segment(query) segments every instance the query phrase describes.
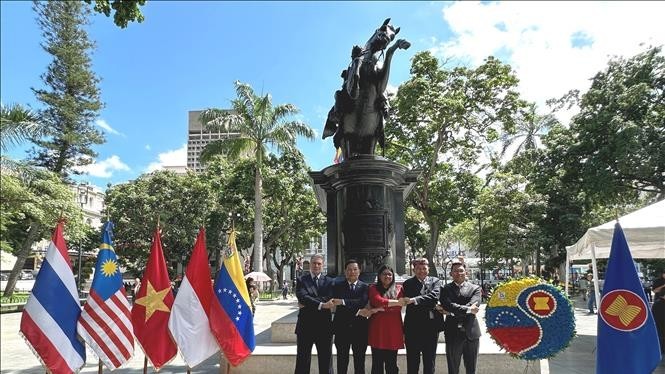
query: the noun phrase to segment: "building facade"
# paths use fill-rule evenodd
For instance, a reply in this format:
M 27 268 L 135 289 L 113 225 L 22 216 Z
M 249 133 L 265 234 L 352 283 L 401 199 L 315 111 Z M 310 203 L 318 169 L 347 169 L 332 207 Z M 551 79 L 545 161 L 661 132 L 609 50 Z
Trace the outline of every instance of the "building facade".
M 187 153 L 187 169 L 197 172 L 202 172 L 205 168 L 200 162 L 200 155 L 205 146 L 213 141 L 240 136 L 237 132 L 221 131 L 212 131 L 205 129 L 199 119 L 200 116 L 203 111 L 202 110 L 188 111 L 188 130 Z

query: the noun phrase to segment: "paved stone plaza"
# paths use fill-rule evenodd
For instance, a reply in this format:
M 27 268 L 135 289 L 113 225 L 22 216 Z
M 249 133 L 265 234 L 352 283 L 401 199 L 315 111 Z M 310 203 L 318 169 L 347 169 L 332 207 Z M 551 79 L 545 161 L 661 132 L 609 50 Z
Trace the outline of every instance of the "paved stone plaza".
M 541 365 L 541 373 L 562 374 L 595 374 L 595 355 L 596 315 L 586 315 L 586 308 L 576 308 L 577 336 L 567 350 Z M 45 373 L 38 361 L 18 334 L 21 313 L 8 313 L 0 315 L 1 341 L 0 371 L 7 374 L 20 373 Z M 270 325 L 274 321 L 296 311 L 297 308 L 294 297 L 287 300 L 261 301 L 257 304 L 255 323 L 255 332 L 257 336 L 257 344 L 256 355 L 273 355 L 284 357 L 295 354 L 295 344 L 270 344 Z M 114 371 L 114 373 L 136 373 L 142 370 L 144 355 L 137 345 L 134 357 L 124 368 Z M 195 368 L 191 373 L 219 373 L 219 357 L 213 357 Z M 164 367 L 159 373 L 185 373 L 186 368 L 182 359 L 178 356 L 174 361 Z M 485 332 L 481 340 L 481 353 L 492 354 L 498 352 L 498 348 Z M 295 362 L 289 363 L 296 358 L 289 358 L 286 364 L 264 367 L 262 372 L 292 372 Z M 91 351 L 88 349 L 87 364 L 81 373 L 97 373 L 97 363 Z M 653 373 L 665 374 L 665 359 Z M 255 370 L 244 370 L 240 367 L 232 370 L 232 373 L 249 373 Z M 445 350 L 443 344 L 439 344 L 438 352 L 442 354 Z M 445 372 L 445 367 L 437 363 L 439 372 Z M 312 373 L 316 372 L 316 365 L 312 365 Z M 529 373 L 538 371 L 527 370 Z M 154 372 L 151 367 L 148 372 Z M 104 372 L 111 372 L 107 368 Z M 404 354 L 403 349 L 399 355 Z

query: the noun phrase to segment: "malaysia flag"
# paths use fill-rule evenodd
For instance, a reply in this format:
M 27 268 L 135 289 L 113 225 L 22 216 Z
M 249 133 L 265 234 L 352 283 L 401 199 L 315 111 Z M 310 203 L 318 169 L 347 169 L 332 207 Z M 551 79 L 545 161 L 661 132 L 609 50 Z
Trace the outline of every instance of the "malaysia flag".
M 34 284 L 31 295 L 22 313 L 20 327 L 20 332 L 34 352 L 48 371 L 56 374 L 78 372 L 85 363 L 86 357 L 84 344 L 78 340 L 76 328 L 78 319 L 81 311 L 76 285 L 63 235 L 63 223 L 59 222 L 56 227 L 50 244 L 43 262 Z
M 112 370 L 121 366 L 131 358 L 134 352 L 134 343 L 130 313 L 130 306 L 126 296 L 119 264 L 112 245 L 112 224 L 109 220 L 103 227 L 103 241 L 100 247 L 95 268 L 95 274 L 90 292 L 78 322 L 78 333 L 90 346 L 103 363 Z

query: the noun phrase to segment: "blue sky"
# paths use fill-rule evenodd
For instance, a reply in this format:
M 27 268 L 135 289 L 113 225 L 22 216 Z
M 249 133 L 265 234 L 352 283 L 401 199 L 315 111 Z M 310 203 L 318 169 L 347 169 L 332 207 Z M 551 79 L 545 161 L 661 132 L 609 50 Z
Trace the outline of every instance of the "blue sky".
M 341 85 L 340 71 L 349 64 L 353 44 L 362 45 L 385 18 L 391 17 L 393 25 L 401 27 L 400 37 L 412 42 L 410 50 L 397 52 L 392 65 L 390 84 L 395 87 L 408 78 L 410 59 L 417 51 L 430 50 L 451 64 L 477 65 L 487 56 L 492 54 L 513 65 L 521 81 L 520 88 L 525 97 L 542 105 L 547 98 L 560 96 L 572 88 L 585 89 L 591 76 L 603 68 L 611 55 L 632 55 L 644 49 L 640 44 L 657 45 L 665 43 L 665 31 L 658 17 L 665 13 L 665 5 L 660 2 L 561 3 L 485 2 L 442 3 L 436 2 L 171 2 L 149 1 L 142 9 L 146 19 L 142 24 L 132 23 L 124 30 L 115 26 L 110 18 L 95 15 L 88 30 L 89 36 L 98 45 L 92 57 L 94 70 L 102 80 L 100 86 L 102 99 L 105 103 L 97 124 L 106 134 L 106 143 L 95 148 L 99 155 L 83 179 L 99 186 L 126 181 L 162 165 L 184 164 L 188 111 L 213 107 L 227 108 L 234 95 L 233 81 L 248 82 L 258 92 L 272 93 L 274 104 L 291 103 L 301 109 L 300 118 L 317 131 L 316 141 L 298 141 L 311 169 L 319 170 L 331 164 L 334 152 L 330 139 L 320 140 L 325 117 L 333 102 L 333 94 Z M 40 77 L 51 58 L 40 47 L 41 38 L 30 3 L 1 1 L 1 19 L 0 91 L 2 104 L 17 103 L 40 108 L 30 88 L 43 86 Z M 22 150 L 14 150 L 12 156 L 20 158 L 26 154 Z

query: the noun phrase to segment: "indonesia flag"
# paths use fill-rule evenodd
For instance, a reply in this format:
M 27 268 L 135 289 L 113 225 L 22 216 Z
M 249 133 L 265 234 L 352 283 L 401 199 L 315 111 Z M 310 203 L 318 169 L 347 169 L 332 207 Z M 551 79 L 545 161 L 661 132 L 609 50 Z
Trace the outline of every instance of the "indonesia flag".
M 62 222 L 58 222 L 44 261 L 38 274 L 30 297 L 22 313 L 20 331 L 27 343 L 40 360 L 48 372 L 56 374 L 78 372 L 85 363 L 86 358 L 84 345 L 77 337 L 77 321 L 81 312 L 80 303 L 63 233 Z
M 191 257 L 171 311 L 168 327 L 182 354 L 184 360 L 190 368 L 196 366 L 220 350 L 219 346 L 211 332 L 209 322 L 210 304 L 213 297 L 213 291 L 205 239 L 205 229 L 201 228 L 197 237 Z

